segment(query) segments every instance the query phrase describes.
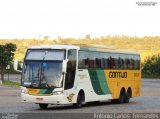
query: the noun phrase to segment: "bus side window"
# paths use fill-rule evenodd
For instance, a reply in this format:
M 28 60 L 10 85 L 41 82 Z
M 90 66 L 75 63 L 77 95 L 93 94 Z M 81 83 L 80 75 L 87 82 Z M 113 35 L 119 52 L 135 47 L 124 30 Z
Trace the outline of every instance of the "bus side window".
M 105 68 L 105 59 L 103 58 L 101 58 L 101 68 Z
M 122 59 L 119 57 L 117 61 L 118 63 L 118 69 L 121 69 L 122 67 Z
M 96 64 L 95 62 L 95 58 L 94 54 L 95 56 L 94 52 L 90 52 L 92 51 L 88 52 L 89 54 L 88 53 L 89 61 L 89 68 L 95 68 Z
M 133 58 L 134 64 L 133 65 L 133 69 L 138 70 L 136 69 L 140 69 L 140 63 L 139 56 L 136 56 L 136 54 Z
M 89 63 L 88 52 L 84 51 L 79 51 L 78 65 L 78 68 L 88 68 L 89 67 Z
M 94 52 L 95 54 L 95 67 L 93 68 L 101 68 L 101 60 L 100 53 L 98 52 Z
M 137 69 L 140 69 L 140 60 L 138 58 L 138 65 Z
M 88 58 L 86 59 L 85 60 L 85 64 L 84 68 L 88 68 L 89 66 L 89 58 Z
M 116 69 L 119 69 L 119 62 L 120 64 L 119 59 L 119 54 L 115 54 L 113 55 L 114 63 L 114 67 L 112 68 Z
M 100 55 L 99 59 L 100 57 L 99 61 L 101 66 L 99 67 L 103 69 L 104 67 L 104 58 L 102 53 L 98 54 Z
M 109 61 L 110 59 L 110 68 L 113 69 L 114 67 L 114 57 L 113 59 L 110 55 Z
M 73 86 L 75 77 L 76 67 L 76 61 L 77 55 L 76 50 L 69 50 L 68 53 L 68 58 L 69 60 L 67 64 L 67 72 L 65 80 L 65 88 L 63 89 L 71 89 Z
M 102 67 L 101 65 L 101 68 L 108 69 L 109 67 L 109 61 L 108 63 L 109 54 L 107 53 L 100 53 L 101 63 Z

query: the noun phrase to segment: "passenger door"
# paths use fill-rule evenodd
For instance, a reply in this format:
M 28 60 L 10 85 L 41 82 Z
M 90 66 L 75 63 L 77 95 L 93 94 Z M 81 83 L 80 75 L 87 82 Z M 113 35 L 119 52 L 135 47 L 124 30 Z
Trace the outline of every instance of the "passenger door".
M 69 102 L 72 103 L 73 97 L 75 98 L 75 90 L 73 88 L 75 80 L 76 69 L 77 59 L 77 50 L 73 50 L 75 49 L 71 50 L 68 50 L 68 54 L 67 58 L 68 58 L 67 66 L 67 70 L 66 73 L 67 71 L 65 78 L 64 88 L 64 92 L 66 96 L 67 97 Z

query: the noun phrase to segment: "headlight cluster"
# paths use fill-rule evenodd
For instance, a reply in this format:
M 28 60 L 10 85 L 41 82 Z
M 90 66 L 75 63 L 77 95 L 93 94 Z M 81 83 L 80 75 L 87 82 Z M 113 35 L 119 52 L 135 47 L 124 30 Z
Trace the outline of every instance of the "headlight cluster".
M 59 95 L 63 93 L 63 91 L 54 91 L 53 90 L 52 95 Z
M 22 89 L 21 93 L 23 93 L 28 94 L 28 90 L 26 89 Z

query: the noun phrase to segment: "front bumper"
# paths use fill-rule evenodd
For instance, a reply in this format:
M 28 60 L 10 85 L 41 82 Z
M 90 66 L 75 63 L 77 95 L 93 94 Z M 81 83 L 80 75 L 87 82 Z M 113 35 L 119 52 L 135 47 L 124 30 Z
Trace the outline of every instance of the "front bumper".
M 43 96 L 36 96 L 23 93 L 21 93 L 21 96 L 22 102 L 39 103 L 50 104 L 70 104 L 70 103 L 67 98 L 64 94 L 55 95 Z

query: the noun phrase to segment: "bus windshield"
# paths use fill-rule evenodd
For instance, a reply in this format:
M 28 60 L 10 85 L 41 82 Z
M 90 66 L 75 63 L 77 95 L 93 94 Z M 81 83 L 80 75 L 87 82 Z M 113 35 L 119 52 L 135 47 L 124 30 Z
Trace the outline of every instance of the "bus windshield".
M 65 51 L 63 50 L 28 50 L 28 51 L 25 58 L 24 63 L 22 75 L 22 86 L 36 88 L 50 88 L 61 87 L 60 82 L 62 78 L 62 63 L 65 57 Z
M 24 67 L 22 75 L 22 85 L 27 87 L 44 88 L 51 88 L 60 87 L 59 85 L 62 74 L 62 61 L 44 62 L 46 61 L 41 62 L 43 61 L 34 62 L 36 61 L 27 61 L 24 63 Z

